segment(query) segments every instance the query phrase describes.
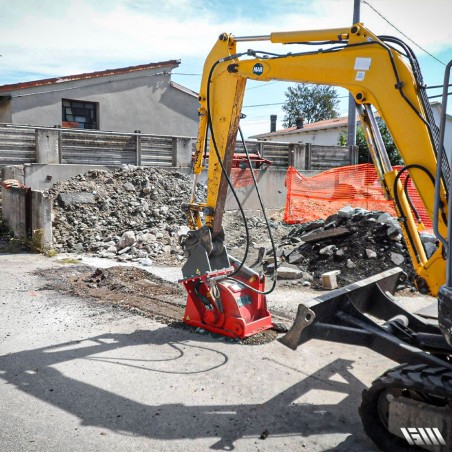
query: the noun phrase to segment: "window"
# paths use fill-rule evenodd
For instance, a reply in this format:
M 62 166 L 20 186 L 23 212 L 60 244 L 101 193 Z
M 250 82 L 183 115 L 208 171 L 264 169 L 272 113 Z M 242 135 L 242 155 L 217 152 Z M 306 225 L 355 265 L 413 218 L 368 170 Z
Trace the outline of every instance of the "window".
M 67 127 L 89 129 L 98 129 L 98 104 L 93 102 L 89 102 L 65 99 L 62 99 L 62 126 Z

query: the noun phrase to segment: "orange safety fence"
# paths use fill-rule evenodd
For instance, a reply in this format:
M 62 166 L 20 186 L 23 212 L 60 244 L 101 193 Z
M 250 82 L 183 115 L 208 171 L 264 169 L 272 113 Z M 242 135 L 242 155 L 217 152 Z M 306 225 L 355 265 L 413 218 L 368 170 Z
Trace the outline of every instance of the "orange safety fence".
M 323 219 L 335 213 L 346 205 L 363 208 L 369 210 L 384 211 L 396 217 L 393 201 L 386 200 L 383 190 L 378 180 L 376 170 L 372 164 L 361 164 L 332 169 L 310 177 L 302 176 L 294 167 L 289 167 L 285 181 L 287 192 L 284 221 L 289 224 L 308 222 L 318 219 Z M 432 223 L 413 183 L 410 178 L 407 187 L 409 196 L 426 229 L 432 229 Z M 404 183 L 407 173 L 406 171 L 400 179 Z M 399 170 L 402 167 L 394 167 Z

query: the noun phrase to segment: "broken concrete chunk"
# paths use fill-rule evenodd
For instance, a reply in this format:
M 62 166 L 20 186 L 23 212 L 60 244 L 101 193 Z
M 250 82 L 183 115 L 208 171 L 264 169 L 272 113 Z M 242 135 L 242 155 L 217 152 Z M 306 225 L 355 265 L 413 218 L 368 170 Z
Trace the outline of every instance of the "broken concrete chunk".
M 278 267 L 277 274 L 278 278 L 283 279 L 289 280 L 298 279 L 302 278 L 303 274 L 301 270 L 288 267 L 284 266 Z
M 377 257 L 377 253 L 374 251 L 370 249 L 366 249 L 365 252 L 368 259 L 375 259 Z
M 387 213 L 384 213 L 377 217 L 377 222 L 384 223 L 392 222 L 393 221 L 393 217 L 391 215 Z
M 126 191 L 133 192 L 135 191 L 135 187 L 132 183 L 128 182 L 127 182 L 123 184 L 123 187 Z
M 345 250 L 342 248 L 335 250 L 335 256 L 340 257 L 340 258 L 344 257 L 345 253 Z
M 355 209 L 353 207 L 349 206 L 346 206 L 341 209 L 337 213 L 339 217 L 349 219 L 347 218 L 351 218 L 353 214 Z
M 404 262 L 405 258 L 400 254 L 392 252 L 391 253 L 391 262 L 395 265 L 399 266 L 400 265 Z
M 85 192 L 63 192 L 58 195 L 58 198 L 64 207 L 67 207 L 72 205 L 89 204 L 94 204 L 96 203 L 95 199 L 95 195 L 93 193 Z
M 435 243 L 428 242 L 424 244 L 425 252 L 428 259 L 431 257 L 438 248 Z
M 302 251 L 301 253 L 300 249 L 296 249 L 290 253 L 287 257 L 287 262 L 289 262 L 291 264 L 297 264 L 303 261 L 304 257 Z
M 333 255 L 336 248 L 335 245 L 329 245 L 319 250 L 319 254 L 322 255 L 327 255 L 331 256 Z
M 345 236 L 354 233 L 348 229 L 344 227 L 339 227 L 337 228 L 333 228 L 328 230 L 324 230 L 317 232 L 313 232 L 308 235 L 301 236 L 301 239 L 305 242 L 309 242 L 323 240 L 328 238 L 332 238 Z

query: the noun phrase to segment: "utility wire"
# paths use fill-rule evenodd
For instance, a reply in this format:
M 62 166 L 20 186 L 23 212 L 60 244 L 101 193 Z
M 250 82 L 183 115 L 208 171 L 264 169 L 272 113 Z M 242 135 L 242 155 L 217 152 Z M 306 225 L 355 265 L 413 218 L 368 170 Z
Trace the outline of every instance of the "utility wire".
M 393 24 L 381 13 L 377 10 L 366 0 L 361 0 L 361 2 L 365 4 L 370 8 L 385 21 L 398 32 L 415 45 L 420 49 L 444 66 L 447 66 L 444 62 L 440 60 L 418 44 L 404 33 Z

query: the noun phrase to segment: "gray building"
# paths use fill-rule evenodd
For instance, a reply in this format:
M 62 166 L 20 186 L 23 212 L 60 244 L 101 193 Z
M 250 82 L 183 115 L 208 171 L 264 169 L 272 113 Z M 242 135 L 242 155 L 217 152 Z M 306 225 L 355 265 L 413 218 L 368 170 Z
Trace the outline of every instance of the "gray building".
M 179 66 L 180 59 L 61 77 L 0 86 L 0 122 L 5 123 L 39 126 L 55 126 L 125 132 L 139 130 L 144 133 L 164 135 L 196 136 L 198 123 L 198 97 L 196 93 L 171 81 L 171 71 Z

